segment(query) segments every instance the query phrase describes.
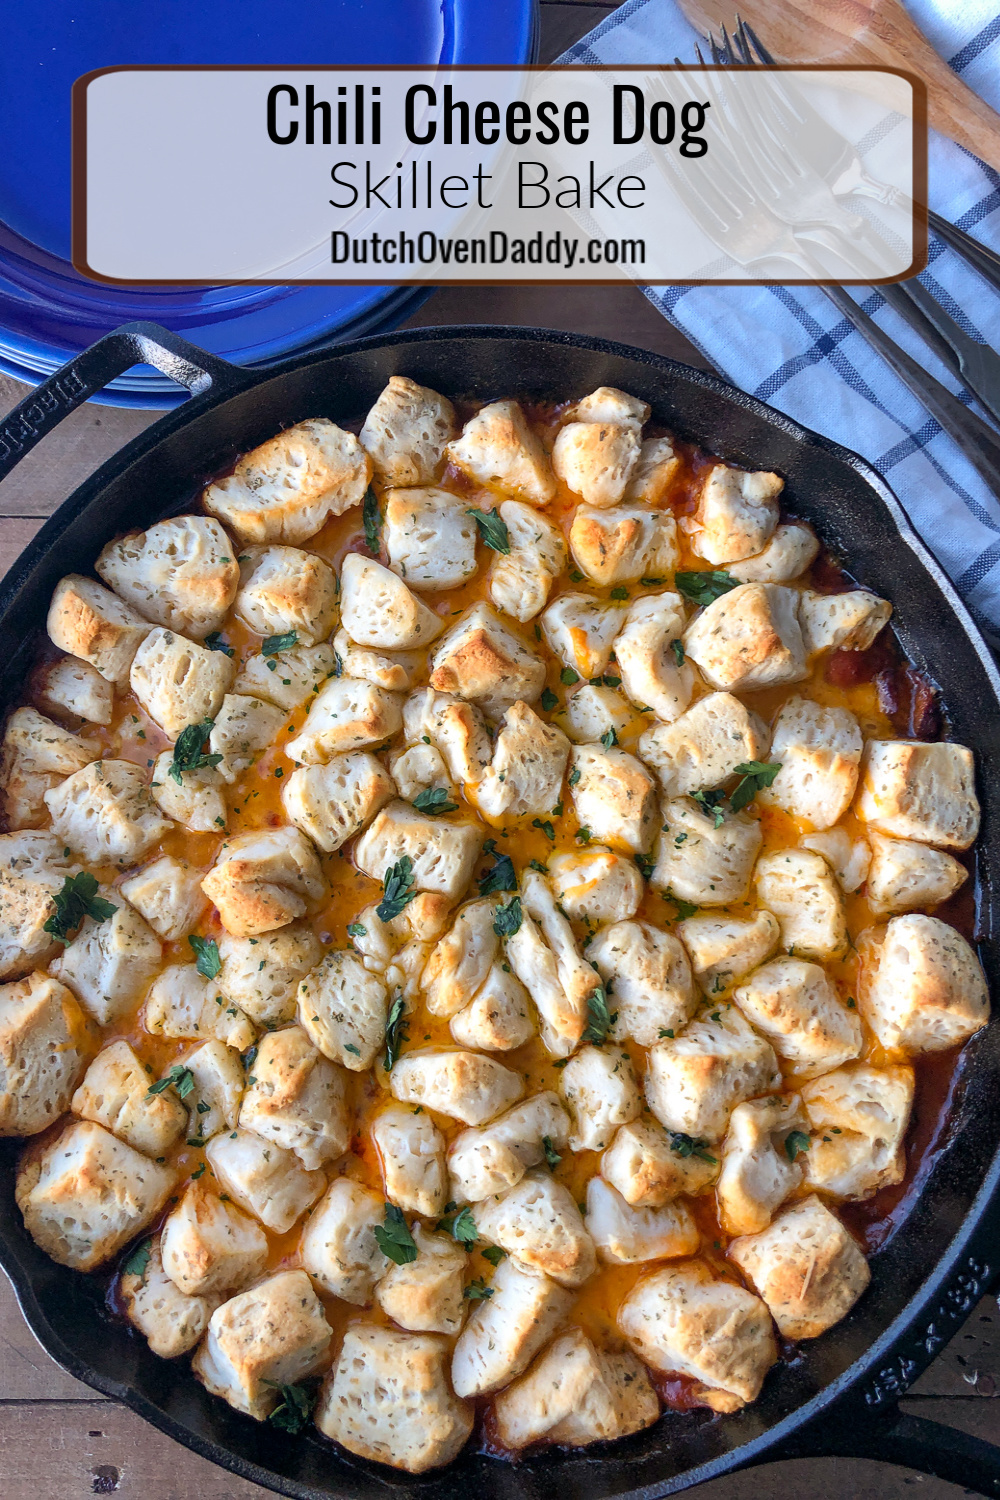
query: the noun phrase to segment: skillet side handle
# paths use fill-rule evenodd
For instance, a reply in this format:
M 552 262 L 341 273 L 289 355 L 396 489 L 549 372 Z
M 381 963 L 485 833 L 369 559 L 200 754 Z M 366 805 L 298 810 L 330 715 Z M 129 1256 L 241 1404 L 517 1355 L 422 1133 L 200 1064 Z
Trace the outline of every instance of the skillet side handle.
M 986 1497 L 1000 1497 L 1000 1447 L 934 1420 L 896 1410 L 892 1421 L 885 1425 L 880 1423 L 851 1434 L 844 1432 L 833 1450 L 841 1456 L 878 1460 L 917 1470 L 922 1473 L 942 1479 Z
M 139 363 L 147 363 L 185 387 L 196 397 L 211 390 L 213 395 L 234 392 L 254 383 L 252 374 L 204 352 L 155 323 L 137 322 L 125 325 L 107 335 L 64 366 L 32 392 L 0 422 L 0 481 L 8 475 L 28 452 L 76 408 L 126 370 Z

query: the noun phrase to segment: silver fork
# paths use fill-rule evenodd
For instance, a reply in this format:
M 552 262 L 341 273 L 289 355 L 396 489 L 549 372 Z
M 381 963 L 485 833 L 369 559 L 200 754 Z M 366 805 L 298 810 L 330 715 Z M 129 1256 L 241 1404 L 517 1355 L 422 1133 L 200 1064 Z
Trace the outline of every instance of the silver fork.
M 915 277 L 903 282 L 880 286 L 882 296 L 974 394 L 994 419 L 1000 421 L 1000 356 L 986 344 L 971 338 Z M 787 133 L 796 116 L 802 126 L 796 146 L 803 157 L 811 155 L 814 164 L 826 158 L 830 176 L 844 160 L 843 150 L 838 157 L 838 141 L 861 166 L 854 148 L 831 126 L 821 120 L 796 87 L 778 74 L 763 78 L 762 107 L 780 137 Z M 721 48 L 710 38 L 713 61 L 724 66 L 756 63 L 751 44 L 760 58 L 764 50 L 754 32 L 740 19 L 734 38 L 730 38 L 723 27 Z M 794 223 L 795 204 L 782 199 L 771 204 L 778 216 Z M 741 121 L 739 128 L 745 131 L 751 123 L 749 119 Z M 757 150 L 748 154 L 756 165 Z
M 667 172 L 674 191 L 712 240 L 740 266 L 763 269 L 771 278 L 788 272 L 773 262 L 787 261 L 809 282 L 815 281 L 817 260 L 805 250 L 806 242 L 824 252 L 823 266 L 832 276 L 857 276 L 859 255 L 855 246 L 847 247 L 839 225 L 816 223 L 792 225 L 775 213 L 754 184 L 751 189 L 744 161 L 731 133 L 720 125 L 713 132 L 711 197 L 691 187 L 689 172 L 677 168 L 671 160 L 658 155 L 653 159 L 660 170 Z M 674 75 L 673 88 L 684 90 L 690 99 L 701 99 L 705 92 L 700 78 L 696 87 L 684 73 Z M 883 274 L 870 267 L 867 274 Z
M 672 170 L 671 182 L 692 219 L 715 244 L 738 263 L 748 267 L 765 263 L 778 255 L 801 265 L 803 257 L 789 226 L 781 222 L 739 185 L 726 144 L 719 142 L 716 167 L 725 177 L 724 189 L 713 187 L 714 198 L 707 200 L 691 175 Z M 820 290 L 883 357 L 960 448 L 994 494 L 1000 498 L 1000 434 L 972 412 L 887 335 L 841 287 L 821 286 Z
M 856 195 L 884 203 L 898 203 L 907 207 L 897 190 L 869 176 L 853 144 L 831 127 L 825 132 L 812 128 L 819 118 L 800 92 L 784 75 L 774 74 L 770 80 L 770 104 L 779 117 L 797 117 L 802 123 L 813 151 L 812 166 L 827 181 L 836 196 Z M 1000 289 L 1000 256 L 934 211 L 928 208 L 929 226 L 995 288 Z M 721 52 L 713 36 L 707 38 L 716 63 L 774 66 L 775 61 L 750 24 L 738 19 L 735 34 L 731 39 L 723 26 Z
M 811 166 L 804 153 L 789 151 L 786 144 L 789 137 L 788 122 L 771 116 L 769 130 L 761 127 L 767 121 L 746 107 L 737 90 L 727 90 L 721 86 L 721 77 L 707 72 L 698 84 L 712 99 L 715 110 L 713 121 L 714 133 L 724 133 L 734 157 L 741 161 L 744 178 L 772 213 L 800 233 L 817 225 L 833 230 L 842 238 L 855 278 L 880 278 L 892 274 L 894 266 L 888 247 L 862 216 L 848 213 L 838 201 L 826 180 Z M 816 133 L 823 133 L 826 124 L 816 117 Z

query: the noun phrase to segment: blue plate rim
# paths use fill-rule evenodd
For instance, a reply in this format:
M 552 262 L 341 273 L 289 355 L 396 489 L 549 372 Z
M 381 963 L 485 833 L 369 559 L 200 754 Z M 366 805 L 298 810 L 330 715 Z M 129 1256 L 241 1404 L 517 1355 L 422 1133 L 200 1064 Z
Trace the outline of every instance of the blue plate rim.
M 442 55 L 445 62 L 532 62 L 537 58 L 540 22 L 538 0 L 502 0 L 502 4 L 482 8 L 473 0 L 456 0 L 441 7 L 446 24 Z M 217 350 L 218 357 L 261 370 L 291 355 L 353 338 L 388 331 L 420 305 L 435 288 L 403 288 L 389 283 L 359 310 L 349 312 L 340 320 L 313 317 L 312 322 L 266 341 L 266 354 L 245 359 L 248 341 L 232 350 Z M 89 345 L 95 333 L 72 345 L 15 333 L 0 326 L 0 372 L 34 387 Z M 93 404 L 136 409 L 170 409 L 187 396 L 158 372 L 139 369 L 119 378 L 91 400 Z M 188 322 L 178 330 L 195 343 L 199 343 L 199 325 Z M 315 292 L 315 287 L 292 287 L 285 300 L 293 305 L 297 293 Z M 254 308 L 242 308 L 240 317 L 253 318 Z M 156 319 L 170 326 L 170 318 L 159 314 Z M 193 301 L 188 315 L 198 312 L 198 304 Z M 66 263 L 67 272 L 76 277 L 77 273 Z M 191 290 L 202 296 L 209 288 Z M 0 277 L 5 261 L 0 253 Z M 226 324 L 220 317 L 214 326 Z M 92 308 L 100 311 L 99 299 Z

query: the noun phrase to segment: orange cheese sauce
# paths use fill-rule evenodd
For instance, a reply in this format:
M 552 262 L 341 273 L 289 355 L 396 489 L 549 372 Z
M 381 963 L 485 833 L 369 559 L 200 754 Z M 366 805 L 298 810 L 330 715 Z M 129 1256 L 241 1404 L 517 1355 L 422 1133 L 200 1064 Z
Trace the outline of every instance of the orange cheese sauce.
M 871 652 L 821 656 L 809 680 L 794 686 L 737 695 L 770 723 L 787 698 L 797 694 L 852 711 L 866 737 L 894 737 L 906 732 L 898 718 L 921 693 L 925 711 L 933 713 L 934 691 L 910 678 L 895 644 L 879 642 Z M 281 803 L 282 786 L 294 767 L 282 748 L 305 722 L 308 701 L 285 724 L 276 741 L 228 791 L 229 827 L 217 834 L 194 834 L 176 826 L 148 859 L 166 852 L 207 871 L 229 836 L 287 822 Z M 916 1057 L 917 1091 L 906 1181 L 864 1204 L 846 1206 L 844 1217 L 868 1250 L 882 1242 L 905 1210 L 908 1190 L 943 1124 L 957 1056 Z M 308 918 L 324 947 L 349 947 L 348 925 L 381 894 L 380 887 L 354 867 L 351 842 L 334 855 L 320 855 L 329 894 Z M 553 837 L 527 819 L 520 824 L 486 825 L 465 795 L 450 821 L 478 820 L 501 852 L 510 852 L 519 876 L 532 860 L 544 863 L 553 852 L 580 850 L 571 794 L 565 786 L 561 801 L 549 816 Z M 327 1168 L 330 1178 L 344 1172 L 382 1193 L 382 1167 L 369 1130 L 374 1117 L 391 1101 L 384 1073 L 348 1076 L 355 1126 L 350 1157 Z M 572 1319 L 600 1344 L 615 1342 L 618 1306 L 650 1265 L 604 1267 L 580 1292 Z M 100 734 L 106 754 L 149 767 L 170 742 L 128 693 L 117 700 L 114 723 Z M 142 1026 L 141 1009 L 102 1032 L 101 1043 L 126 1037 L 155 1080 L 198 1043 L 151 1036 Z M 329 524 L 305 546 L 338 569 L 347 552 L 366 550 L 359 506 Z M 561 1072 L 536 1037 L 514 1052 L 494 1055 L 524 1077 L 526 1094 L 560 1087 Z M 827 966 L 843 999 L 850 1004 L 858 989 L 858 955 L 852 943 L 874 920 L 862 890 L 846 899 L 852 946 L 844 960 Z M 443 594 L 421 593 L 422 600 L 448 622 L 486 595 L 491 554 L 480 544 L 478 573 L 468 584 Z M 681 518 L 692 512 L 708 457 L 680 444 L 682 463 L 662 504 Z M 691 1203 L 702 1234 L 703 1254 L 729 1277 L 740 1278 L 724 1254 L 726 1242 L 711 1189 Z M 811 827 L 774 808 L 750 807 L 760 820 L 764 852 L 794 845 Z M 407 1021 L 408 1038 L 402 1050 L 452 1044 L 447 1020 L 431 1016 L 419 1002 Z M 599 1169 L 600 1152 L 571 1153 L 566 1147 L 555 1173 L 582 1205 L 588 1181 Z M 575 687 L 560 682 L 561 663 L 550 656 L 534 622 L 521 627 L 507 621 L 548 664 L 547 684 L 560 702 L 547 717 L 560 725 L 562 708 Z M 363 1310 L 323 1295 L 334 1332 L 333 1359 L 346 1326 L 357 1319 L 386 1321 L 377 1307 Z M 182 1141 L 171 1154 L 181 1194 L 190 1175 L 204 1168 L 206 1182 L 213 1179 L 203 1151 Z M 676 903 L 647 887 L 638 918 L 671 929 L 679 919 Z M 231 615 L 222 632 L 238 666 L 261 646 L 261 639 Z M 301 1224 L 285 1235 L 269 1234 L 272 1269 L 297 1266 Z M 500 502 L 449 467 L 440 481 L 442 487 L 484 509 Z M 833 591 L 851 584 L 823 553 L 799 584 Z M 658 1376 L 661 1399 L 678 1411 L 691 1405 L 689 1382 Z M 562 487 L 546 513 L 568 533 L 578 499 Z M 610 595 L 574 572 L 572 561 L 549 595 L 581 589 L 602 600 Z M 556 427 L 559 409 L 534 407 L 528 413 L 549 447 Z M 636 711 L 618 743 L 632 751 L 641 733 L 653 722 L 653 714 Z M 953 905 L 955 923 L 970 937 L 972 881 Z M 187 940 L 164 944 L 163 964 L 193 961 Z M 475 1249 L 469 1255 L 468 1279 L 492 1277 L 492 1265 Z M 756 904 L 752 891 L 733 907 L 711 907 L 711 914 L 749 916 Z M 682 528 L 682 569 L 703 570 L 709 566 L 691 551 Z M 641 1085 L 646 1063 L 644 1049 L 630 1042 L 626 1047 Z M 221 936 L 218 914 L 209 908 L 198 929 L 208 937 Z M 888 1060 L 869 1033 L 862 1056 L 880 1064 Z M 431 1112 L 449 1142 L 465 1127 Z M 841 824 L 854 837 L 864 831 L 849 812 Z M 627 588 L 632 599 L 657 590 L 634 583 Z M 112 869 L 94 872 L 114 884 L 126 877 Z M 492 864 L 485 855 L 476 870 L 480 874 Z M 699 681 L 695 699 L 711 690 Z

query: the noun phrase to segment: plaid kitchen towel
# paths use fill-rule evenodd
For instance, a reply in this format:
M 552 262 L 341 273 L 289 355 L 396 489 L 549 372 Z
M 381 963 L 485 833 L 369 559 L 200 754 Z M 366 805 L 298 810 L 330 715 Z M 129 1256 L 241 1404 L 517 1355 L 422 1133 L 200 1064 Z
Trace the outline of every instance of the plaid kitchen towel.
M 950 575 L 982 629 L 1000 644 L 1000 502 L 926 410 L 819 290 L 771 285 L 759 287 L 646 287 L 645 294 L 731 382 L 865 456 L 897 492 L 918 532 Z M 1000 109 L 1000 19 L 996 0 L 906 0 L 910 14 L 953 69 L 994 108 Z M 560 58 L 560 62 L 605 63 L 694 61 L 698 36 L 672 0 L 630 0 Z M 929 161 L 930 203 L 940 214 L 1000 251 L 1000 176 L 963 149 L 931 131 Z M 920 279 L 968 333 L 1000 349 L 1000 295 L 932 234 L 928 267 Z M 935 376 L 974 407 L 975 401 L 875 291 L 853 290 L 864 308 Z

